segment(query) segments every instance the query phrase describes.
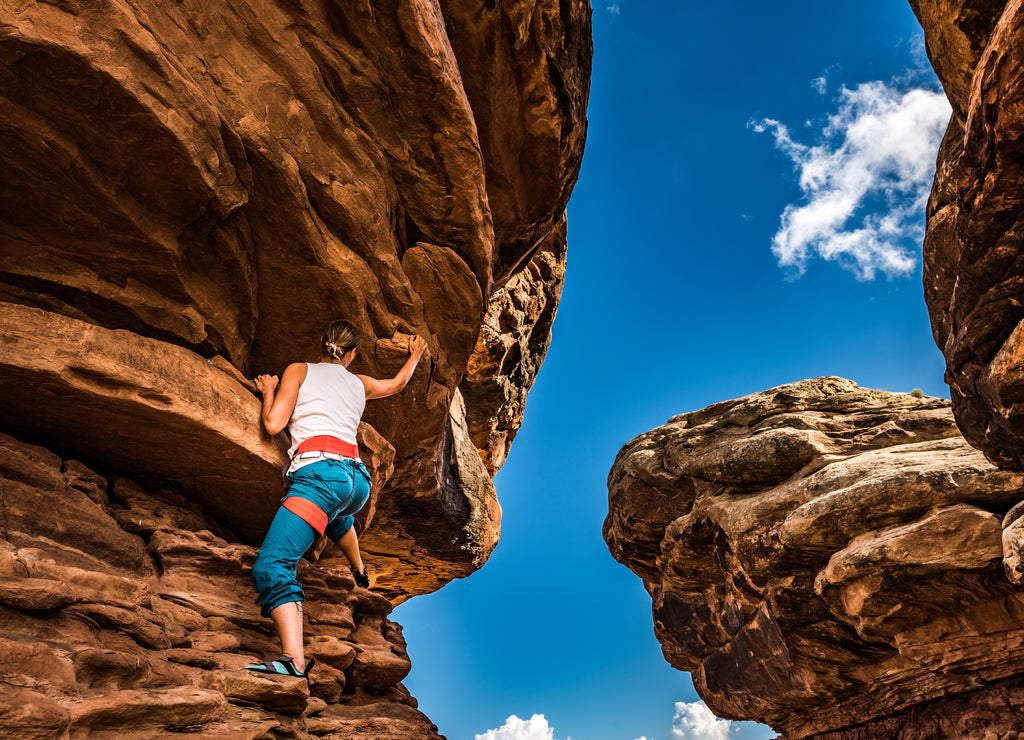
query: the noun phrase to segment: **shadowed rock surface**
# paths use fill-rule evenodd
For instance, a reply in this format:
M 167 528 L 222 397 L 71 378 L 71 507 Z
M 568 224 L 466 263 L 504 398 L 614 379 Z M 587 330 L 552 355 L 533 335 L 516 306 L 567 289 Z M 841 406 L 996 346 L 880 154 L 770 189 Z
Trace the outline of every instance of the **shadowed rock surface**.
M 937 170 L 927 213 L 927 231 L 924 246 L 924 289 L 936 343 L 945 356 L 954 413 L 966 439 L 1000 467 L 1024 470 L 1024 328 L 1024 309 L 1019 298 L 1024 286 L 1024 195 L 1024 9 L 1019 2 L 953 2 L 949 0 L 910 0 L 924 28 L 928 55 L 955 110 L 939 153 Z
M 376 739 L 441 738 L 400 683 L 411 668 L 400 627 L 387 619 L 392 606 L 384 596 L 356 587 L 345 559 L 323 558 L 314 564 L 301 561 L 298 570 L 306 595 L 306 651 L 317 660 L 309 686 L 304 679 L 266 676 L 239 669 L 277 656 L 280 649 L 270 620 L 260 618 L 249 574 L 257 549 L 237 542 L 195 503 L 168 491 L 147 491 L 125 477 L 108 480 L 75 460 L 64 460 L 45 450 L 0 434 L 0 713 L 0 736 L 14 738 L 129 738 L 183 737 Z
M 281 454 L 255 425 L 258 403 L 244 379 L 263 372 L 280 373 L 289 361 L 316 359 L 321 329 L 340 315 L 355 322 L 364 339 L 354 370 L 388 377 L 402 365 L 409 335 L 424 335 L 430 347 L 405 393 L 368 405 L 365 421 L 393 466 L 375 504 L 376 524 L 364 536 L 381 584 L 396 601 L 470 574 L 484 562 L 499 537 L 500 510 L 484 463 L 451 451 L 468 439 L 467 417 L 486 425 L 492 405 L 478 411 L 458 394 L 489 306 L 506 301 L 495 293 L 518 275 L 548 275 L 550 300 L 539 327 L 511 326 L 513 336 L 549 334 L 560 282 L 544 255 L 565 252 L 564 210 L 582 162 L 591 54 L 590 7 L 583 1 L 468 2 L 236 2 L 224 7 L 162 0 L 71 2 L 5 4 L 0 16 L 0 325 L 1 429 L 149 485 L 172 487 L 202 504 L 248 544 L 257 543 L 273 511 Z M 536 358 L 526 353 L 521 373 L 511 358 L 499 369 L 519 407 L 536 373 Z M 504 411 L 502 433 L 511 439 L 522 415 Z
M 619 454 L 609 476 L 609 512 L 603 533 L 613 555 L 642 578 L 652 598 L 655 629 L 669 663 L 691 673 L 700 696 L 719 716 L 765 722 L 788 738 L 981 738 L 1018 730 L 1024 702 L 1024 591 L 1008 578 L 1020 548 L 1004 547 L 1003 523 L 1021 522 L 1015 506 L 1024 498 L 1024 475 L 997 469 L 959 435 L 947 400 L 863 389 L 839 377 L 798 382 L 679 416 L 628 443 Z

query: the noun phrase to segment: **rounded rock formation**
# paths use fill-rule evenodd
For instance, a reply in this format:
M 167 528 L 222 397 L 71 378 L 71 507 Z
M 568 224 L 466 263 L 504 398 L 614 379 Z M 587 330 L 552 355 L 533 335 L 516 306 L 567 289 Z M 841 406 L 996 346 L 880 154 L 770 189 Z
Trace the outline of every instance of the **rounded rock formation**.
M 977 725 L 963 724 L 964 717 L 988 716 L 986 728 L 994 732 L 1017 728 L 1024 703 L 1024 589 L 1010 571 L 1020 560 L 1019 546 L 1005 547 L 1004 516 L 1024 498 L 1024 475 L 997 469 L 959 435 L 947 400 L 868 390 L 842 378 L 822 378 L 790 384 L 670 419 L 668 423 L 627 443 L 609 474 L 609 511 L 604 530 L 611 554 L 641 577 L 652 597 L 655 631 L 669 663 L 692 673 L 696 690 L 718 716 L 766 722 L 788 738 L 843 739 L 889 737 L 977 738 Z M 916 724 L 925 713 L 936 728 L 954 728 L 947 734 L 914 734 Z

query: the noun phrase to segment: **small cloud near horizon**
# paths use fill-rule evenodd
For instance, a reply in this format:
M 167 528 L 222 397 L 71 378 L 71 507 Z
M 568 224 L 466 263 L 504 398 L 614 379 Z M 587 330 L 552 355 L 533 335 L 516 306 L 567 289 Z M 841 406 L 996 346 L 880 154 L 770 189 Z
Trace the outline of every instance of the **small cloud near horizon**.
M 696 701 L 691 703 L 676 702 L 672 728 L 667 736 L 667 740 L 729 740 L 733 735 L 732 722 L 715 716 L 703 701 Z
M 528 720 L 524 720 L 515 715 L 511 715 L 506 719 L 505 724 L 498 728 L 491 729 L 482 734 L 474 735 L 475 740 L 555 740 L 554 731 L 543 714 L 535 714 Z
M 934 171 L 936 154 L 952 110 L 942 92 L 929 87 L 909 86 L 910 74 L 892 80 L 866 82 L 851 88 L 841 86 L 834 111 L 823 120 L 809 123 L 810 143 L 799 142 L 786 124 L 771 118 L 752 120 L 747 124 L 757 133 L 771 133 L 776 148 L 792 161 L 804 202 L 786 205 L 771 247 L 781 267 L 790 268 L 796 277 L 803 274 L 809 261 L 815 257 L 838 263 L 864 281 L 873 279 L 878 271 L 890 278 L 911 274 L 918 264 L 918 247 L 924 233 L 924 212 Z
M 716 717 L 702 700 L 688 703 L 684 702 L 676 702 L 672 726 L 666 736 L 666 740 L 730 740 L 735 737 L 731 721 Z M 654 740 L 642 736 L 633 740 Z

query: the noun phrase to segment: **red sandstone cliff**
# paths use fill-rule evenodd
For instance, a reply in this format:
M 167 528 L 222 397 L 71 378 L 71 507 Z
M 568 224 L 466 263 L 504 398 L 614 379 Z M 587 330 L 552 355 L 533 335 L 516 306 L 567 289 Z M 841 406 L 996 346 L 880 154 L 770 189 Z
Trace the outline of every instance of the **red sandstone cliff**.
M 408 667 L 398 628 L 385 620 L 390 605 L 471 573 L 485 562 L 500 535 L 500 510 L 491 480 L 521 422 L 523 404 L 547 348 L 566 263 L 565 208 L 583 157 L 591 53 L 589 4 L 582 0 L 469 3 L 453 0 L 374 3 L 245 1 L 215 6 L 168 0 L 69 2 L 0 4 L 0 430 L 8 433 L 0 489 L 0 552 L 7 553 L 0 625 L 4 653 L 2 731 L 49 738 L 69 727 L 73 736 L 149 737 L 198 730 L 206 736 L 433 737 L 435 733 L 398 684 Z M 310 640 L 327 650 L 313 692 L 328 708 L 292 688 L 286 709 L 260 682 L 202 670 L 231 670 L 267 647 L 266 628 L 246 596 L 245 570 L 280 497 L 281 442 L 263 435 L 249 378 L 315 355 L 321 328 L 341 315 L 355 322 L 364 337 L 356 371 L 386 376 L 400 367 L 409 335 L 422 334 L 430 347 L 407 389 L 398 397 L 369 404 L 359 440 L 376 485 L 363 517 L 363 544 L 377 596 L 356 591 L 328 554 L 305 575 L 319 581 Z M 362 652 L 384 657 L 386 679 L 358 666 Z

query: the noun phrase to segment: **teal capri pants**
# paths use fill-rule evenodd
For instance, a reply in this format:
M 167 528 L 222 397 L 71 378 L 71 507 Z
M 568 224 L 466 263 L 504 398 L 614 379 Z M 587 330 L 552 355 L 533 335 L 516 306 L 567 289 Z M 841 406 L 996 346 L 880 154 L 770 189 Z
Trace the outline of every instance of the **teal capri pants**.
M 304 601 L 304 593 L 296 577 L 296 565 L 318 536 L 317 530 L 296 514 L 282 506 L 275 515 L 253 566 L 251 577 L 255 585 L 262 616 L 267 617 L 271 611 L 282 604 Z M 288 475 L 291 485 L 285 498 L 296 497 L 303 498 L 315 504 L 329 519 L 324 534 L 336 542 L 353 526 L 355 513 L 363 507 L 369 496 L 370 478 L 363 463 L 357 459 L 346 458 L 341 460 L 327 459 L 306 465 Z

